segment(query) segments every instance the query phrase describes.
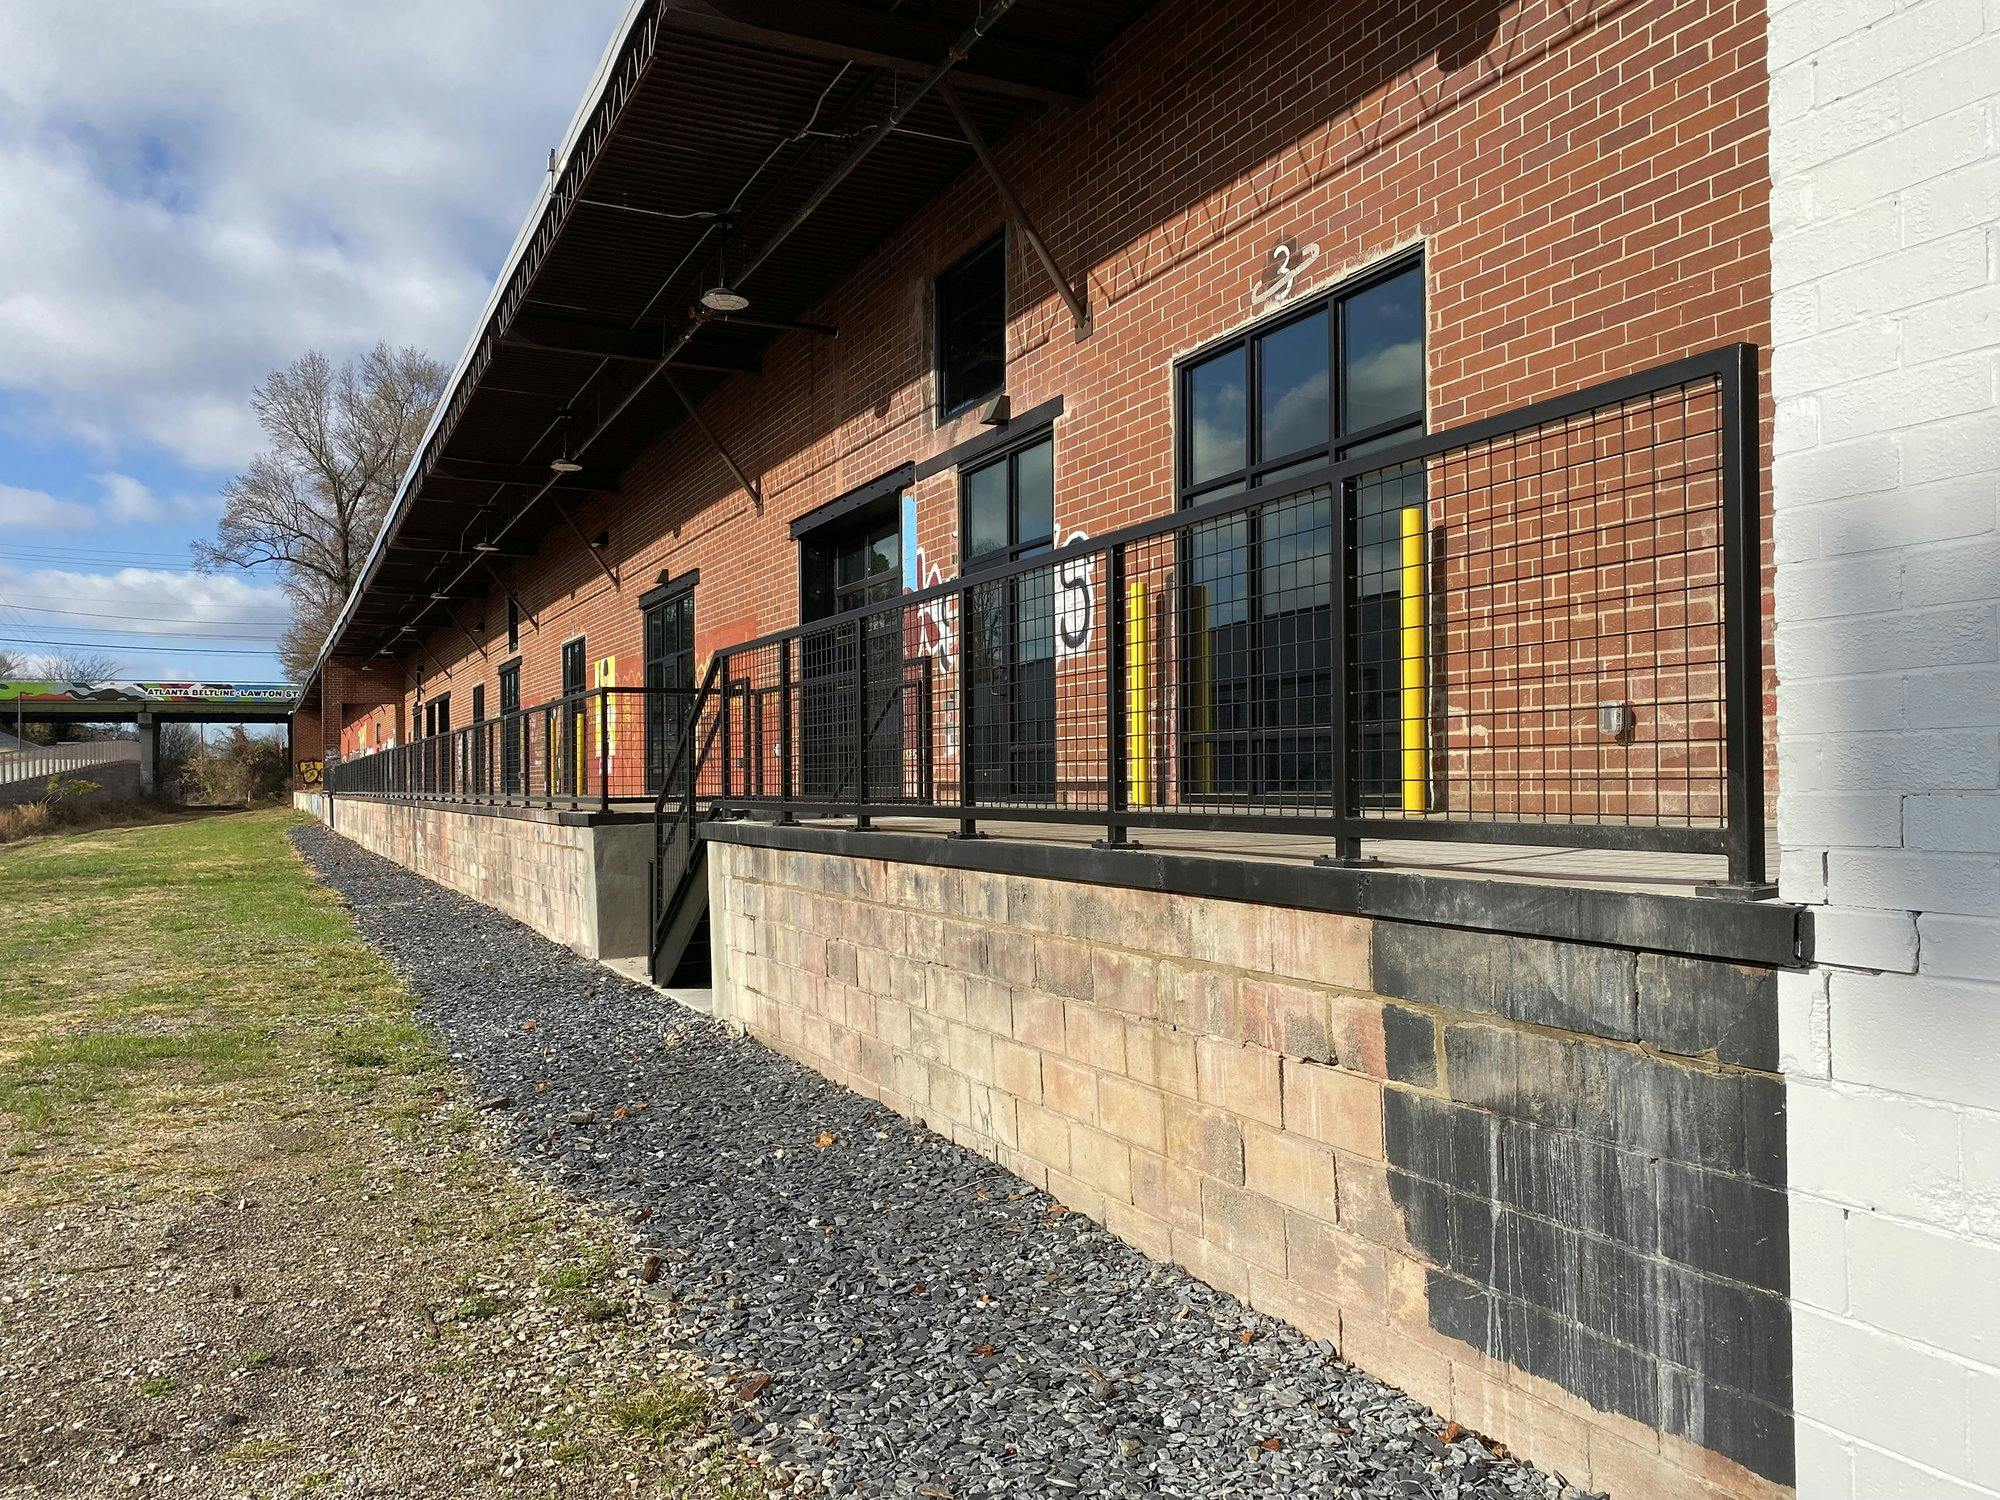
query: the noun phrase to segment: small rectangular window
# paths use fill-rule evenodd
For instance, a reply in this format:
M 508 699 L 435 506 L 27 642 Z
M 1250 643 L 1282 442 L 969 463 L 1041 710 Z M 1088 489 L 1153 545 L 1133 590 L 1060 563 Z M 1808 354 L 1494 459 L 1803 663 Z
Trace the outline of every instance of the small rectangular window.
M 1006 269 L 1005 238 L 1003 232 L 989 239 L 940 275 L 936 283 L 937 351 L 941 415 L 949 417 L 1004 389 L 1006 360 Z
M 518 602 L 510 592 L 507 601 L 507 641 L 509 651 L 517 651 L 519 647 L 519 626 L 520 618 Z

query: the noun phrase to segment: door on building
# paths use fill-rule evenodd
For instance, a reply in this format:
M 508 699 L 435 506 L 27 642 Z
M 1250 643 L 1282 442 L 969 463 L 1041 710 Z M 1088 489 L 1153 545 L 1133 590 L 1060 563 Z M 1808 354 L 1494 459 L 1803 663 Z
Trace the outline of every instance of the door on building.
M 1320 800 L 1331 790 L 1335 754 L 1346 754 L 1363 800 L 1378 802 L 1402 795 L 1399 618 L 1404 588 L 1422 572 L 1403 565 L 1406 530 L 1422 518 L 1422 474 L 1401 470 L 1365 476 L 1356 489 L 1352 544 L 1343 540 L 1333 492 L 1315 488 L 1192 529 L 1182 543 L 1179 618 L 1182 785 L 1193 800 Z M 1423 275 L 1420 261 L 1403 258 L 1267 320 L 1183 363 L 1178 378 L 1180 504 L 1191 507 L 1415 437 L 1424 428 Z M 1335 567 L 1347 569 L 1354 612 L 1347 625 L 1356 677 L 1346 689 L 1334 682 L 1332 585 Z M 1337 695 L 1352 690 L 1346 747 L 1336 744 Z
M 439 792 L 449 792 L 452 788 L 452 759 L 450 738 L 450 694 L 443 693 L 426 701 L 423 711 L 423 731 L 425 742 L 425 758 L 428 789 Z
M 489 789 L 490 777 L 488 738 L 489 731 L 484 727 L 486 699 L 485 684 L 481 683 L 471 687 L 470 716 L 467 728 L 467 769 L 470 780 L 469 791 L 483 796 Z
M 671 583 L 641 598 L 645 700 L 644 723 L 647 792 L 657 794 L 674 762 L 688 725 L 694 690 L 694 635 L 695 603 L 693 583 Z
M 914 717 L 908 698 L 913 683 L 904 663 L 904 625 L 900 609 L 880 608 L 869 614 L 800 637 L 799 698 L 795 736 L 799 744 L 798 783 L 802 797 L 838 802 L 899 800 L 903 795 L 904 720 Z M 801 534 L 801 617 L 804 624 L 894 602 L 904 591 L 903 518 L 905 488 L 900 480 L 875 484 L 828 507 L 838 516 Z
M 502 666 L 498 673 L 498 693 L 501 788 L 503 795 L 520 796 L 524 791 L 522 774 L 525 722 L 520 715 L 520 663 L 516 661 Z
M 581 795 L 586 786 L 585 764 L 586 744 L 585 732 L 587 705 L 582 696 L 586 690 L 586 640 L 579 637 L 564 643 L 561 649 L 561 704 L 557 716 L 556 792 L 567 795 Z
M 1052 570 L 1037 570 L 969 588 L 963 597 L 964 774 L 970 774 L 978 802 L 1053 800 L 1056 788 L 1056 578 Z M 1053 439 L 1046 435 L 968 470 L 962 475 L 961 570 L 1050 551 L 1053 543 Z

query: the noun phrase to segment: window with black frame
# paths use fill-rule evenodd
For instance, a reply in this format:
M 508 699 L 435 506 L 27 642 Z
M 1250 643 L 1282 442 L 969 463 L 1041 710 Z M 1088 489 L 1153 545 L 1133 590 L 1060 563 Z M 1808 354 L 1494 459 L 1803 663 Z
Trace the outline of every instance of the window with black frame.
M 799 782 L 806 797 L 842 802 L 895 800 L 902 795 L 902 765 L 907 711 L 903 621 L 898 610 L 880 609 L 801 636 L 798 656 Z M 891 477 L 873 483 L 830 507 L 839 515 L 800 534 L 802 622 L 850 616 L 854 611 L 890 604 L 904 592 L 903 483 Z
M 1319 487 L 1198 526 L 1183 540 L 1181 617 L 1182 781 L 1188 797 L 1199 800 L 1318 801 L 1332 788 L 1337 716 L 1331 586 L 1340 545 L 1333 492 Z M 1179 502 L 1187 508 L 1285 479 L 1420 433 L 1424 428 L 1423 275 L 1419 258 L 1406 256 L 1246 330 L 1179 366 Z M 1363 799 L 1378 800 L 1397 786 L 1400 658 L 1365 644 L 1396 637 L 1372 626 L 1398 616 L 1403 569 L 1392 565 L 1406 507 L 1421 503 L 1421 473 L 1371 477 L 1357 498 L 1356 556 L 1342 561 L 1354 582 L 1359 702 L 1352 755 Z
M 587 749 L 585 734 L 587 706 L 583 698 L 586 688 L 586 642 L 582 636 L 563 642 L 561 649 L 562 703 L 549 752 L 553 765 L 552 788 L 558 794 L 581 796 L 587 785 L 586 765 Z
M 966 767 L 978 802 L 1050 801 L 1056 786 L 1055 577 L 1044 568 L 969 587 L 964 595 L 963 668 Z M 966 574 L 993 563 L 1047 552 L 1053 547 L 1053 441 L 1046 435 L 961 473 L 961 568 Z
M 486 731 L 483 726 L 485 721 L 486 695 L 485 684 L 473 685 L 471 690 L 469 727 L 471 731 L 466 749 L 473 792 L 482 794 L 489 790 L 486 760 Z
M 951 417 L 1003 389 L 1006 375 L 1006 245 L 1004 231 L 987 240 L 938 276 L 935 286 L 935 306 L 940 415 Z
M 694 643 L 695 596 L 692 582 L 673 582 L 642 596 L 642 640 L 646 774 L 646 791 L 657 794 L 680 748 L 692 701 L 695 656 Z
M 525 791 L 524 780 L 526 722 L 521 716 L 520 662 L 516 660 L 502 665 L 497 671 L 501 790 L 504 795 L 517 796 Z

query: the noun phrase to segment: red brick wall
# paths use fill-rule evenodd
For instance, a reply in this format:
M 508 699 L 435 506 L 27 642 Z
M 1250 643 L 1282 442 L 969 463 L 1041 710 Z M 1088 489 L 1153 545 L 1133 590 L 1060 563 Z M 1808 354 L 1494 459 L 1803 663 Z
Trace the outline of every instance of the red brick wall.
M 320 678 L 321 750 L 324 758 L 349 757 L 364 750 L 378 749 L 387 742 L 405 742 L 405 679 L 400 667 L 359 664 L 335 658 L 326 663 Z
M 1076 340 L 1066 311 L 1018 240 L 1010 253 L 1009 391 L 1017 413 L 1060 394 L 1067 408 L 1055 431 L 1058 530 L 1098 533 L 1173 505 L 1171 361 L 1253 318 L 1251 291 L 1281 238 L 1320 246 L 1299 296 L 1419 241 L 1426 256 L 1430 424 L 1441 428 L 1735 339 L 1767 343 L 1769 290 L 1763 9 L 1749 0 L 1409 7 L 1390 0 L 1339 6 L 1276 0 L 1166 0 L 1104 55 L 1092 103 L 1032 120 L 1000 150 L 1002 163 L 1063 268 L 1087 281 L 1094 333 Z M 698 434 L 683 425 L 577 519 L 583 534 L 609 529 L 616 589 L 561 527 L 510 577 L 536 624 L 522 623 L 523 703 L 557 695 L 561 641 L 586 633 L 591 661 L 615 653 L 621 684 L 640 680 L 639 595 L 662 575 L 700 568 L 697 654 L 796 621 L 799 576 L 789 521 L 899 463 L 935 454 L 976 431 L 971 418 L 936 424 L 926 307 L 928 279 L 1001 221 L 995 193 L 976 168 L 886 244 L 813 314 L 842 328 L 838 341 L 792 336 L 770 349 L 762 378 L 736 380 L 709 403 L 708 418 L 765 489 L 761 513 Z M 461 724 L 476 680 L 496 706 L 495 668 L 508 654 L 499 592 L 459 612 L 487 646 L 480 657 L 448 626 L 429 637 L 426 691 L 451 690 Z M 956 476 L 944 473 L 919 484 L 919 541 L 929 566 L 956 572 Z

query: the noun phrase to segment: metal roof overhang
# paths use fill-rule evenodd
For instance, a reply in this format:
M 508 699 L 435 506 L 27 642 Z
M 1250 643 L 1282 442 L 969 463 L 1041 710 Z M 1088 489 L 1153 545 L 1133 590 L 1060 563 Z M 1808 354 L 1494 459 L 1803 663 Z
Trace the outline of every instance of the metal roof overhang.
M 1094 58 L 1148 6 L 1142 0 L 635 0 L 568 132 L 354 589 L 323 646 L 309 690 L 327 659 L 381 655 L 412 629 L 451 628 L 451 600 L 485 593 L 496 555 L 521 555 L 565 519 L 564 499 L 615 487 L 618 474 L 725 379 L 758 372 L 762 351 L 976 159 L 953 105 L 989 140 L 1003 135 L 1031 111 L 1083 98 Z M 712 315 L 698 300 L 725 272 L 752 300 L 743 316 Z M 586 467 L 557 475 L 549 460 L 568 452 Z

